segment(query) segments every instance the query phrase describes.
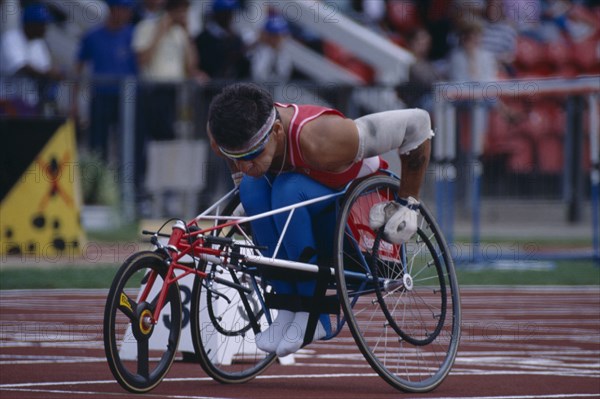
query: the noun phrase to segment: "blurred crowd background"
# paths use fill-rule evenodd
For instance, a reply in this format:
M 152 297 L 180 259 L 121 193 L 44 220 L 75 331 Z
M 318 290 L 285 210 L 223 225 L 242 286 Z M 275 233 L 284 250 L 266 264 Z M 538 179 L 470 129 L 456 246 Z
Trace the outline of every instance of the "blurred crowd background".
M 231 0 L 0 0 L 0 114 L 2 118 L 74 118 L 81 157 L 109 165 L 122 165 L 123 159 L 132 159 L 130 178 L 134 181 L 138 216 L 166 214 L 170 209 L 151 207 L 146 200 L 152 195 L 153 165 L 175 162 L 178 147 L 168 147 L 165 143 L 184 142 L 186 148 L 198 148 L 201 170 L 179 172 L 197 176 L 199 193 L 194 208 L 202 208 L 230 186 L 224 164 L 207 151 L 205 126 L 207 107 L 213 95 L 225 84 L 239 80 L 260 82 L 271 89 L 278 101 L 323 103 L 340 109 L 350 117 L 392 108 L 421 107 L 433 113 L 435 103 L 433 88 L 436 83 L 560 77 L 568 79 L 581 75 L 600 75 L 600 0 L 334 0 L 305 2 L 323 24 L 358 26 L 377 35 L 379 41 L 394 45 L 407 60 L 396 78 L 382 77 L 375 66 L 361 55 L 355 45 L 324 37 L 298 14 L 307 8 L 291 7 L 298 2 Z M 566 96 L 516 97 L 491 100 L 481 128 L 485 131 L 483 157 L 486 173 L 484 192 L 491 195 L 528 195 L 561 196 L 560 184 L 565 166 L 564 140 L 568 103 Z M 123 158 L 124 134 L 131 134 L 132 158 Z M 589 173 L 589 151 L 582 151 L 583 173 Z M 457 118 L 467 132 L 468 117 Z M 459 149 L 468 147 L 467 138 L 460 138 Z M 169 205 L 169 190 L 160 194 Z

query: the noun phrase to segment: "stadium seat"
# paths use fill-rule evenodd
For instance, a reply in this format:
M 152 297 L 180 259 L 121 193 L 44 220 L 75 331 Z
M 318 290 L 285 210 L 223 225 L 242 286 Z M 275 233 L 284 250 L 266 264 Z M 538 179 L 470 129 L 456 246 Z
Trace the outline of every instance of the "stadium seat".
M 559 137 L 548 135 L 539 138 L 536 142 L 538 172 L 546 174 L 557 174 L 562 172 L 564 161 L 564 152 L 563 139 Z
M 489 126 L 484 145 L 484 152 L 486 155 L 493 156 L 503 154 L 510 152 L 509 140 L 511 135 L 511 127 L 504 117 L 497 112 L 491 112 L 489 116 Z
M 565 41 L 561 40 L 557 41 L 551 42 L 545 44 L 546 52 L 546 57 L 549 64 L 551 64 L 556 71 L 566 70 L 568 66 L 572 63 L 573 59 L 572 46 Z
M 507 168 L 510 172 L 515 173 L 524 174 L 533 172 L 534 168 L 534 155 L 532 142 L 526 137 L 518 136 L 514 136 L 508 141 L 511 147 L 511 151 L 507 161 Z
M 421 25 L 421 23 L 417 7 L 413 1 L 405 0 L 392 0 L 388 2 L 387 11 L 388 20 L 391 26 L 397 31 L 401 33 L 408 33 L 414 30 Z
M 515 61 L 518 67 L 524 70 L 531 70 L 541 67 L 546 60 L 544 45 L 530 38 L 522 36 L 519 36 L 517 40 L 517 48 Z
M 574 58 L 574 63 L 580 68 L 581 72 L 589 74 L 594 73 L 600 73 L 600 36 L 596 36 L 574 44 L 574 53 L 577 55 Z
M 530 137 L 535 140 L 541 136 L 547 135 L 551 128 L 551 124 L 543 106 L 534 105 L 527 113 L 527 117 L 524 121 L 520 123 L 517 130 L 518 130 L 520 134 Z
M 559 136 L 563 136 L 565 132 L 566 126 L 566 112 L 562 105 L 557 102 L 549 102 L 540 106 L 544 113 L 546 113 L 549 123 L 549 127 L 548 134 Z

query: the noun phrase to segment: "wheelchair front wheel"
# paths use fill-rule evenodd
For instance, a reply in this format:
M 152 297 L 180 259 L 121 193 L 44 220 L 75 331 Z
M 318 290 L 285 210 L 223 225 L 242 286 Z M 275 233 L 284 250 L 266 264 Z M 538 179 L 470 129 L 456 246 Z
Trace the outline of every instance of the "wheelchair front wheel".
M 369 226 L 369 211 L 376 203 L 397 199 L 399 180 L 385 175 L 376 175 L 360 181 L 346 194 L 339 213 L 335 239 L 336 271 L 338 294 L 345 317 L 357 345 L 373 369 L 388 383 L 398 389 L 409 392 L 427 392 L 438 386 L 448 374 L 454 362 L 459 345 L 461 316 L 459 292 L 454 267 L 445 239 L 427 208 L 422 204 L 418 210 L 418 231 L 410 241 L 401 245 L 395 245 L 379 239 Z
M 119 269 L 114 279 L 107 298 L 105 309 L 103 330 L 105 354 L 112 374 L 122 387 L 131 392 L 142 393 L 150 391 L 160 383 L 169 370 L 175 357 L 181 330 L 182 307 L 178 283 L 172 283 L 169 287 L 161 313 L 170 312 L 169 335 L 162 340 L 152 339 L 155 330 L 149 319 L 156 309 L 160 291 L 163 286 L 168 268 L 162 255 L 152 252 L 141 252 L 131 256 Z M 152 285 L 148 288 L 149 296 L 144 302 L 139 299 L 139 294 L 146 285 Z

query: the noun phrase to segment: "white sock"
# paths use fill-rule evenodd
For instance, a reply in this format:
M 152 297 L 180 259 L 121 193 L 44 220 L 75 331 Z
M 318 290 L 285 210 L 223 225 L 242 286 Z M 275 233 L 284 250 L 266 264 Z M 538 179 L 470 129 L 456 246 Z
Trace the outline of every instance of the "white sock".
M 301 348 L 303 343 L 309 316 L 309 312 L 297 312 L 292 322 L 288 324 L 287 328 L 283 332 L 282 337 L 276 349 L 277 356 L 282 357 L 286 356 L 297 351 Z M 327 334 L 321 322 L 318 321 L 312 341 L 324 338 Z
M 256 334 L 255 341 L 258 348 L 268 353 L 272 353 L 275 352 L 283 336 L 283 332 L 293 321 L 295 313 L 287 310 L 279 310 L 277 316 L 271 325 L 266 330 Z

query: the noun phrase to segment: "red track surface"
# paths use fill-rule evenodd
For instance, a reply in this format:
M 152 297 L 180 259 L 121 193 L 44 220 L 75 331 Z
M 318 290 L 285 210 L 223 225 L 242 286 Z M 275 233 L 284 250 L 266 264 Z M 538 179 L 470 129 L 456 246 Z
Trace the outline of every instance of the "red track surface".
M 255 398 L 259 399 L 366 398 L 495 398 L 499 399 L 538 398 L 600 398 L 600 288 L 550 287 L 546 288 L 466 288 L 462 290 L 463 316 L 463 333 L 459 353 L 451 375 L 432 393 L 416 395 L 395 391 L 373 372 L 352 341 L 339 339 L 311 345 L 296 356 L 296 365 L 286 366 L 275 364 L 257 379 L 242 385 L 221 385 L 206 377 L 199 365 L 176 362 L 165 380 L 154 391 L 141 396 L 127 393 L 114 381 L 104 358 L 102 339 L 102 318 L 106 290 L 66 290 L 0 291 L 0 399 L 21 398 L 141 398 Z

